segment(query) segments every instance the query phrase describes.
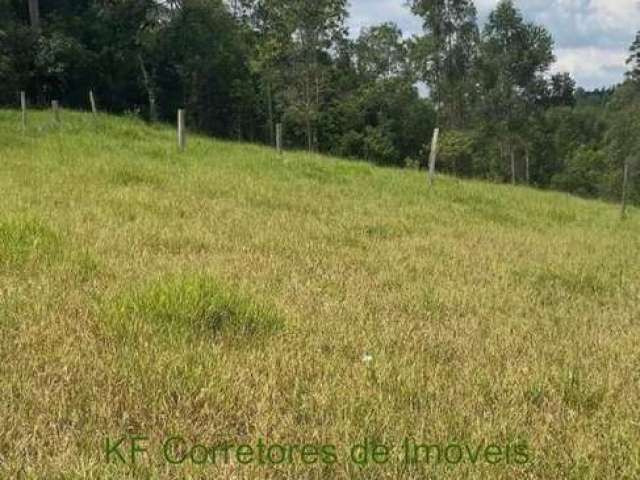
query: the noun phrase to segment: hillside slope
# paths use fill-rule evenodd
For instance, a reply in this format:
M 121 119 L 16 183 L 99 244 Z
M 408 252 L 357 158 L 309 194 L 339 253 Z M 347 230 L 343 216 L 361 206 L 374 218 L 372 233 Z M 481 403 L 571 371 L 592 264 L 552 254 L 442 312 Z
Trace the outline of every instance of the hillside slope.
M 62 125 L 54 125 L 48 113 L 31 113 L 27 132 L 21 133 L 17 111 L 0 112 L 0 478 L 22 472 L 29 478 L 51 478 L 58 473 L 77 478 L 147 478 L 356 478 L 426 478 L 423 469 L 438 478 L 636 478 L 640 476 L 640 348 L 640 223 L 637 209 L 622 223 L 616 206 L 523 188 L 441 178 L 428 190 L 424 173 L 389 169 L 301 153 L 278 155 L 270 149 L 191 136 L 185 153 L 176 152 L 174 132 L 167 127 L 151 127 L 133 119 L 62 112 Z M 319 459 L 307 465 L 295 456 L 276 465 L 208 463 L 199 467 L 188 459 L 176 466 L 163 459 L 162 444 L 171 434 L 209 445 L 226 442 L 255 444 L 260 438 L 275 445 L 335 444 L 336 462 Z M 104 441 L 129 433 L 150 437 L 136 470 L 107 459 Z M 389 463 L 362 468 L 349 461 L 349 447 L 369 437 L 394 447 Z M 402 463 L 403 439 L 442 445 L 441 460 L 421 458 L 416 466 Z M 526 445 L 526 457 L 471 461 L 466 453 L 492 444 L 505 449 Z M 444 449 L 458 443 L 464 458 L 455 462 L 457 449 Z

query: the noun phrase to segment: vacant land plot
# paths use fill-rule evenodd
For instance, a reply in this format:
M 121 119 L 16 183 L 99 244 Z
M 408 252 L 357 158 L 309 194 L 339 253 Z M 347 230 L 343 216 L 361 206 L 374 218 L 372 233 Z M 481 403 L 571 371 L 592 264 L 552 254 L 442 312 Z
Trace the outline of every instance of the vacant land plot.
M 128 119 L 63 112 L 60 126 L 46 113 L 31 114 L 27 132 L 20 132 L 18 112 L 0 112 L 0 477 L 34 478 L 252 478 L 588 478 L 640 478 L 640 216 L 637 209 L 622 223 L 616 206 L 527 189 L 442 178 L 429 190 L 423 173 L 388 169 L 299 153 L 277 154 L 270 149 L 192 137 L 185 153 L 177 153 L 173 130 Z M 365 441 L 389 446 L 387 462 L 381 452 L 367 464 L 350 448 Z M 129 437 L 120 445 L 124 460 L 105 447 L 125 435 L 144 436 L 132 467 Z

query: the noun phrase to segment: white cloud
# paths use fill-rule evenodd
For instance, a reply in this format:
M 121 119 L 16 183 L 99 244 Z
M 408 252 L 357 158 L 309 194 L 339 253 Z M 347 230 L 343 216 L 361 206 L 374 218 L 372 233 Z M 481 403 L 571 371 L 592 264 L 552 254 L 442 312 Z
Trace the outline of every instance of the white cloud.
M 562 48 L 556 49 L 556 53 L 558 60 L 551 70 L 555 72 L 562 72 L 566 71 L 571 72 L 578 81 L 578 85 L 585 86 L 592 88 L 604 87 L 617 82 L 621 81 L 625 71 L 626 52 L 614 48 L 610 49 L 595 47 L 579 47 L 575 48 Z
M 388 21 L 394 22 L 402 29 L 404 34 L 408 36 L 417 33 L 421 30 L 421 22 L 419 18 L 411 14 L 409 9 L 403 0 L 352 0 L 350 11 L 350 27 L 352 35 L 357 36 L 362 28 Z
M 640 3 L 636 0 L 516 0 L 517 7 L 521 9 L 526 19 L 545 26 L 550 30 L 556 43 L 555 52 L 557 59 L 552 71 L 568 71 L 576 78 L 578 85 L 588 88 L 595 88 L 611 85 L 623 80 L 627 50 L 640 26 Z M 482 22 L 499 0 L 480 0 L 476 2 Z

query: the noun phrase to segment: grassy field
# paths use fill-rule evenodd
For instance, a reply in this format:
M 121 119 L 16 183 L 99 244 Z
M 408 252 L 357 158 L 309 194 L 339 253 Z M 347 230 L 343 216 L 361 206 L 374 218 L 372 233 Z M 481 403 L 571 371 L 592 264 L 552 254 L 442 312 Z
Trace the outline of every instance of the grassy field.
M 19 113 L 6 110 L 0 112 L 0 478 L 118 478 L 445 479 L 640 479 L 640 211 L 621 223 L 617 206 L 523 188 L 443 178 L 429 191 L 424 172 L 394 170 L 301 153 L 279 155 L 266 148 L 190 136 L 187 153 L 176 152 L 174 131 L 130 119 L 65 112 L 58 127 L 47 112 L 31 114 L 27 133 L 19 129 Z M 350 449 L 365 439 L 391 448 L 387 463 L 361 465 L 350 458 Z M 148 437 L 134 467 L 129 464 L 129 440 L 121 445 L 127 465 L 106 451 L 106 444 L 128 434 Z M 404 461 L 403 440 L 429 445 L 411 464 Z M 223 442 L 231 442 L 229 463 L 216 456 Z M 254 445 L 254 457 L 237 457 L 238 445 Z M 263 465 L 257 459 L 261 441 L 272 447 Z M 168 456 L 180 465 L 169 464 L 162 450 L 174 435 Z M 321 446 L 334 447 L 332 455 L 312 455 Z

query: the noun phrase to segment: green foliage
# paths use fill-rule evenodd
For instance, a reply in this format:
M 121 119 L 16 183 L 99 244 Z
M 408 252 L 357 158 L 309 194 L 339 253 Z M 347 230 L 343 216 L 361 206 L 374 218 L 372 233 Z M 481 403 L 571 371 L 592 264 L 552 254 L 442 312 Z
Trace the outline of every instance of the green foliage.
M 511 138 L 526 128 L 526 120 L 532 113 L 533 101 L 544 87 L 542 76 L 548 69 L 554 59 L 552 51 L 553 41 L 550 35 L 543 27 L 526 22 L 510 0 L 501 0 L 495 10 L 491 12 L 482 36 L 481 53 L 478 67 L 481 87 L 483 91 L 481 106 L 481 110 L 485 119 L 494 123 L 500 127 L 501 135 L 509 142 L 513 142 Z
M 565 107 L 549 108 L 533 125 L 529 130 L 529 135 L 531 139 L 532 163 L 532 180 L 537 184 L 545 186 L 552 185 L 552 178 L 559 174 L 566 179 L 564 172 L 566 167 L 579 148 L 583 147 L 589 151 L 595 151 L 603 148 L 604 136 L 608 126 L 603 112 L 596 107 L 588 106 L 580 106 L 575 108 Z M 569 185 L 565 180 L 561 180 L 565 187 Z
M 558 73 L 551 76 L 546 103 L 551 106 L 574 106 L 576 103 L 576 94 L 575 89 L 576 83 L 569 73 Z
M 585 146 L 580 146 L 567 161 L 562 171 L 553 176 L 551 180 L 551 187 L 574 193 L 579 195 L 596 197 L 597 196 L 603 197 L 608 193 L 607 182 L 608 167 L 606 154 L 603 150 L 590 148 Z
M 640 31 L 638 31 L 632 44 L 629 49 L 630 54 L 626 61 L 627 65 L 629 65 L 630 69 L 627 73 L 627 78 L 633 81 L 638 82 L 640 81 Z
M 338 155 L 371 159 L 377 162 L 402 166 L 405 158 L 420 159 L 423 155 L 423 146 L 429 139 L 435 124 L 435 113 L 429 101 L 420 98 L 416 89 L 406 78 L 384 78 L 367 83 L 346 99 L 332 106 L 331 117 L 336 119 L 333 136 L 329 140 L 336 146 L 330 150 Z
M 452 174 L 467 175 L 471 173 L 474 150 L 474 138 L 470 133 L 461 131 L 450 130 L 444 132 L 440 138 L 439 153 L 440 163 L 445 171 L 454 173 Z
M 395 149 L 390 138 L 381 127 L 376 127 L 366 126 L 365 133 L 363 139 L 363 155 L 365 159 L 373 161 L 377 163 L 392 163 L 398 159 L 398 153 Z
M 629 81 L 617 89 L 611 104 L 611 113 L 610 118 L 611 126 L 607 136 L 609 143 L 611 153 L 615 158 L 619 166 L 632 156 L 634 160 L 640 153 L 640 138 L 637 134 L 640 124 L 640 83 Z
M 418 170 L 420 168 L 421 164 L 420 160 L 409 157 L 404 158 L 404 167 L 408 169 Z
M 251 88 L 252 82 L 247 64 L 247 55 L 233 20 L 221 2 L 189 2 L 172 14 L 172 21 L 157 33 L 157 40 L 151 55 L 153 82 L 157 87 L 157 95 L 163 99 L 160 110 L 161 118 L 174 120 L 176 109 L 183 107 L 187 109 L 191 128 L 223 136 L 232 136 L 253 131 L 245 103 L 252 101 Z
M 389 22 L 363 30 L 357 40 L 355 46 L 357 57 L 356 61 L 358 73 L 365 78 L 373 80 L 383 78 L 390 78 L 396 76 L 404 76 L 409 72 L 408 57 L 408 46 L 402 38 L 402 31 L 394 24 Z
M 496 7 L 490 14 L 483 33 L 483 52 L 488 60 L 498 66 L 502 66 L 503 70 L 493 72 L 494 78 L 504 81 L 508 80 L 518 87 L 529 87 L 537 75 L 546 71 L 554 59 L 552 51 L 553 41 L 549 33 L 544 27 L 531 23 L 526 22 L 511 0 L 501 0 Z M 509 83 L 505 83 L 506 88 L 510 87 Z
M 340 136 L 335 151 L 337 155 L 347 158 L 353 158 L 353 159 L 362 157 L 364 153 L 364 135 L 354 130 L 349 130 L 349 131 Z
M 443 125 L 448 127 L 463 128 L 473 92 L 473 73 L 478 36 L 478 29 L 476 21 L 477 11 L 472 0 L 412 0 L 408 2 L 411 10 L 423 19 L 424 35 L 416 38 L 411 44 L 412 58 L 417 76 L 429 85 Z
M 640 127 L 640 81 L 629 80 L 617 89 L 610 105 L 611 110 L 610 121 L 611 127 L 607 133 L 607 152 L 610 157 L 612 178 L 613 178 L 611 188 L 618 196 L 622 196 L 623 172 L 626 166 L 630 182 L 626 196 L 629 201 L 636 202 L 640 201 L 640 138 L 638 134 Z

